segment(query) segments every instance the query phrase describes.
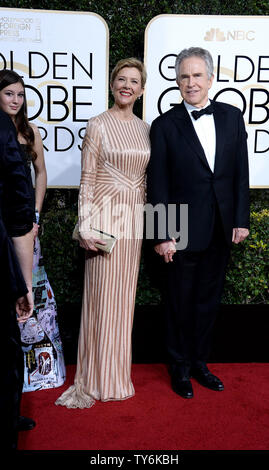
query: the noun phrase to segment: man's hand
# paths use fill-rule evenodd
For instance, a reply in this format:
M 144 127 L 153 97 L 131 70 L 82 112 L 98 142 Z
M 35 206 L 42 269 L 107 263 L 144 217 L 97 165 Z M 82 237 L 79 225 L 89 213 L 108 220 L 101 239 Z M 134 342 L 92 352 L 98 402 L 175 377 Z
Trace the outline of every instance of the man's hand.
M 233 231 L 232 242 L 236 244 L 240 243 L 241 242 L 246 239 L 249 234 L 249 230 L 245 228 L 234 228 Z
M 34 304 L 33 303 L 33 299 L 32 292 L 28 292 L 25 296 L 18 298 L 16 302 L 16 310 L 18 317 L 17 319 L 19 323 L 23 323 L 32 315 L 33 311 Z
M 176 243 L 174 237 L 172 240 L 166 241 L 159 244 L 154 247 L 155 252 L 161 256 L 163 257 L 165 262 L 168 263 L 173 261 L 173 256 L 176 251 L 175 245 Z

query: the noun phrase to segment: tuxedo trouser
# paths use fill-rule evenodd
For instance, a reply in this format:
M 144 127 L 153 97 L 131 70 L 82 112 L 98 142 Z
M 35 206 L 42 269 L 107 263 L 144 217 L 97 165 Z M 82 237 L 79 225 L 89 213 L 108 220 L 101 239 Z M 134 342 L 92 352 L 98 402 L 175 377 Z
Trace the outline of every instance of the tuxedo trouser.
M 225 240 L 219 217 L 217 216 L 210 244 L 204 251 L 197 252 L 185 251 L 176 251 L 173 262 L 165 264 L 165 271 L 164 302 L 165 312 L 166 344 L 168 359 L 173 368 L 182 365 L 190 367 L 207 361 L 210 352 L 212 332 L 222 294 L 225 274 L 230 252 L 230 248 Z
M 23 353 L 21 345 L 20 334 L 15 310 L 12 304 L 7 303 L 1 306 L 2 316 L 2 325 L 4 325 L 3 333 L 5 336 L 3 339 L 4 346 L 2 354 L 1 379 L 0 397 L 1 419 L 1 424 L 3 427 L 3 435 L 1 440 L 3 447 L 6 451 L 15 450 L 17 446 L 18 431 L 17 433 L 18 418 L 20 414 L 20 405 L 23 383 L 24 366 L 23 361 Z

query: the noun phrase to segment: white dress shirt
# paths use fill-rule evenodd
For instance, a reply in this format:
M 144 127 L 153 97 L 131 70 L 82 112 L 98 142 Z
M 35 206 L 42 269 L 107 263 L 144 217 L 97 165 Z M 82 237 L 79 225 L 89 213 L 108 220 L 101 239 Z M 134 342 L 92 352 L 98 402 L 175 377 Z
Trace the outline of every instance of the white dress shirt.
M 216 148 L 216 137 L 215 124 L 213 114 L 207 115 L 202 115 L 199 119 L 195 120 L 191 113 L 194 110 L 200 110 L 205 108 L 210 105 L 209 99 L 207 103 L 203 108 L 199 108 L 195 107 L 184 101 L 184 104 L 189 114 L 198 137 L 202 146 L 210 168 L 213 173 L 214 171 L 215 158 Z

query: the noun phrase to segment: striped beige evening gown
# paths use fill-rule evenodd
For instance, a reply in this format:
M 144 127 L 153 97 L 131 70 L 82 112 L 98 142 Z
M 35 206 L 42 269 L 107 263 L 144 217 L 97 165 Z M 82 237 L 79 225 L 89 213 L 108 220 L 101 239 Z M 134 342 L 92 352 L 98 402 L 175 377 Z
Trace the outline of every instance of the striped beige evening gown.
M 83 408 L 92 406 L 95 399 L 105 401 L 126 399 L 134 395 L 134 389 L 131 378 L 131 338 L 137 281 L 139 268 L 143 229 L 143 205 L 145 201 L 145 173 L 150 154 L 149 125 L 136 117 L 129 121 L 123 121 L 117 118 L 111 112 L 107 111 L 89 120 L 83 144 L 82 155 L 82 170 L 79 197 L 79 226 L 81 232 L 87 232 L 89 226 L 111 233 L 119 239 L 110 255 L 99 251 L 98 255 L 86 252 L 84 287 L 76 373 L 73 386 L 63 393 L 56 403 L 72 408 Z

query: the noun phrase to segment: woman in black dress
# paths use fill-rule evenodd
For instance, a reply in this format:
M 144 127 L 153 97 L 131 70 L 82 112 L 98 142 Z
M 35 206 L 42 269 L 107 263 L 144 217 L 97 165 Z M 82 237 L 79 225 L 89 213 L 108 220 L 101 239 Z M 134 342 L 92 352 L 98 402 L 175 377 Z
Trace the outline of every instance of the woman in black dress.
M 20 400 L 23 380 L 23 357 L 20 342 L 20 335 L 17 323 L 26 321 L 31 315 L 33 310 L 32 283 L 33 232 L 32 228 L 33 212 L 31 204 L 31 195 L 23 161 L 17 142 L 15 129 L 9 117 L 0 110 L 0 273 L 1 325 L 1 346 L 2 350 L 1 373 L 0 402 L 1 423 L 3 431 L 1 441 L 2 449 L 10 451 L 16 449 L 17 443 L 17 433 L 19 426 L 23 424 L 19 419 Z M 34 425 L 33 421 L 25 419 L 27 425 Z
M 42 140 L 38 128 L 35 124 L 29 122 L 27 116 L 27 106 L 25 96 L 25 87 L 22 79 L 15 71 L 5 69 L 0 71 L 0 109 L 9 115 L 15 125 L 17 132 L 17 138 L 21 146 L 27 164 L 27 173 L 31 182 L 31 163 L 33 163 L 35 178 L 35 192 L 33 192 L 33 204 L 36 212 L 40 214 L 42 209 L 43 201 L 45 196 L 47 181 L 47 177 Z M 38 226 L 35 222 L 34 227 L 34 236 L 36 237 L 38 233 Z
M 24 158 L 26 171 L 32 193 L 32 206 L 35 211 L 35 216 L 33 221 L 34 245 L 33 278 L 34 308 L 34 315 L 29 321 L 20 326 L 22 343 L 25 356 L 25 374 L 23 391 L 30 391 L 58 386 L 62 385 L 65 379 L 65 368 L 61 341 L 59 334 L 57 319 L 57 308 L 53 292 L 47 277 L 43 262 L 38 235 L 38 228 L 39 218 L 45 196 L 47 181 L 47 176 L 44 158 L 43 143 L 37 126 L 28 121 L 24 82 L 18 74 L 11 70 L 3 69 L 0 73 L 0 109 L 9 115 L 16 128 L 18 141 Z M 35 190 L 33 189 L 31 171 L 33 165 L 35 180 Z

